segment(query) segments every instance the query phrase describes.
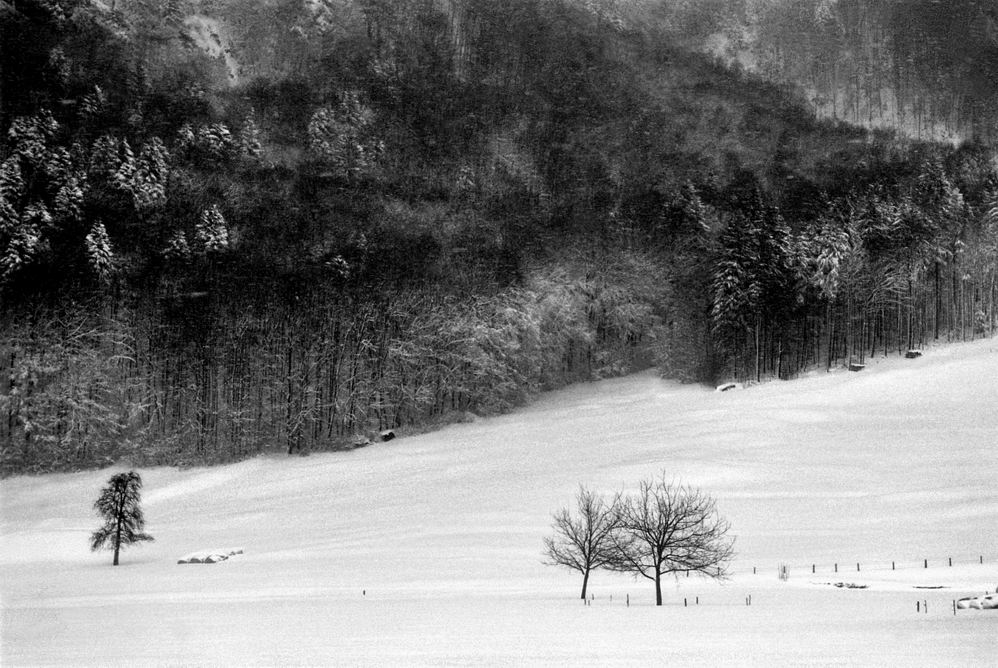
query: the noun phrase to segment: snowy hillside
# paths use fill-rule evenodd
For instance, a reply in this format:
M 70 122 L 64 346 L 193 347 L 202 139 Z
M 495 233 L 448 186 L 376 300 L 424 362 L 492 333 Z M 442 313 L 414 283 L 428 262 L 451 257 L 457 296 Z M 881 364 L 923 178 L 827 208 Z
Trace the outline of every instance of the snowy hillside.
M 649 374 L 573 387 L 514 414 L 346 452 L 299 458 L 260 458 L 216 469 L 143 469 L 146 527 L 156 541 L 124 550 L 116 569 L 107 553 L 90 554 L 86 537 L 99 524 L 90 507 L 111 471 L 3 480 L 0 561 L 2 664 L 327 665 L 634 665 L 828 664 L 983 665 L 993 661 L 998 612 L 951 609 L 954 600 L 996 590 L 998 577 L 998 340 L 929 349 L 922 359 L 878 361 L 860 373 L 838 372 L 724 393 L 662 381 Z M 664 470 L 713 494 L 737 537 L 733 580 L 721 585 L 689 577 L 668 582 L 665 608 L 654 608 L 654 590 L 648 582 L 597 572 L 589 585 L 596 599 L 587 607 L 578 600 L 579 577 L 540 563 L 551 512 L 569 503 L 579 482 L 610 493 Z M 245 551 L 221 563 L 177 565 L 179 557 L 220 545 L 239 545 Z M 789 565 L 789 581 L 776 578 L 779 564 Z

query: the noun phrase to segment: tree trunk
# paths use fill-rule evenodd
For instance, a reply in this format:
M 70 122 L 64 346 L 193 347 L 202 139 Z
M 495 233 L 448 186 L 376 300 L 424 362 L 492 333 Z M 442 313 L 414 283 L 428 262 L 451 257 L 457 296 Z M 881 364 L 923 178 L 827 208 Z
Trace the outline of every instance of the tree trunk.
M 119 553 L 120 549 L 125 500 L 125 490 L 118 490 L 118 505 L 115 519 L 116 523 L 116 530 L 114 544 L 114 550 L 113 565 L 116 566 L 119 564 Z
M 586 569 L 584 572 L 584 577 L 581 594 L 581 599 L 586 600 L 588 582 L 590 574 L 590 570 Z
M 116 533 L 114 543 L 114 548 L 113 565 L 116 566 L 119 564 L 119 555 L 121 540 L 122 523 L 119 510 L 119 516 L 116 522 Z
M 935 272 L 934 279 L 935 305 L 934 340 L 938 340 L 940 333 L 940 319 L 942 308 L 940 289 L 940 263 L 936 260 L 934 268 Z
M 757 383 L 761 381 L 760 358 L 760 338 L 761 316 L 757 315 L 755 325 L 754 337 L 755 349 L 755 379 Z
M 661 573 L 656 571 L 655 578 L 656 600 L 656 606 L 662 606 L 663 600 L 662 601 L 661 578 Z

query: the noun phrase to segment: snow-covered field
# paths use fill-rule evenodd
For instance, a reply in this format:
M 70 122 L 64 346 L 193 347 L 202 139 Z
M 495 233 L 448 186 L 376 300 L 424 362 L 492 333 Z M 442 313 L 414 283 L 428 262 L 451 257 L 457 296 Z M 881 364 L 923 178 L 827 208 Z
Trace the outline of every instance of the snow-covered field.
M 112 568 L 110 553 L 90 554 L 86 537 L 99 523 L 90 506 L 112 471 L 8 479 L 0 483 L 1 665 L 524 665 L 996 665 L 998 610 L 952 610 L 952 601 L 998 588 L 998 340 L 929 349 L 920 360 L 879 360 L 860 373 L 837 372 L 723 393 L 679 385 L 645 374 L 566 389 L 515 413 L 347 452 L 299 458 L 265 457 L 215 469 L 142 469 L 147 529 L 157 540 L 122 551 L 122 566 Z M 712 493 L 737 535 L 733 580 L 720 584 L 682 576 L 665 587 L 666 605 L 656 609 L 651 583 L 605 573 L 594 574 L 589 607 L 578 601 L 579 576 L 541 564 L 542 537 L 549 532 L 551 511 L 570 503 L 578 483 L 611 492 L 663 471 Z M 177 565 L 184 554 L 236 545 L 245 550 L 216 565 Z M 791 568 L 788 582 L 776 577 L 780 563 Z

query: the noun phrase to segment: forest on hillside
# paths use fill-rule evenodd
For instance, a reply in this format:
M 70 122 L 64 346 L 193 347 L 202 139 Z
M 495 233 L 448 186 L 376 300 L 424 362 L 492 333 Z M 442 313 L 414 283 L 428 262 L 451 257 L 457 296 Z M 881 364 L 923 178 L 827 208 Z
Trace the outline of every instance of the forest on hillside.
M 645 14 L 639 23 L 619 3 L 577 0 L 268 0 L 116 0 L 4 0 L 0 7 L 0 468 L 4 474 L 102 465 L 114 461 L 175 464 L 227 461 L 270 450 L 303 453 L 353 444 L 383 429 L 412 430 L 510 409 L 543 390 L 650 367 L 686 382 L 793 378 L 803 370 L 863 363 L 868 356 L 905 352 L 931 341 L 991 336 L 998 324 L 998 162 L 986 143 L 936 144 L 817 118 L 801 94 L 677 41 L 670 17 Z
M 998 8 L 992 0 L 713 0 L 666 2 L 657 0 L 620 0 L 616 5 L 629 7 L 628 17 L 635 22 L 659 21 L 671 39 L 773 80 L 798 86 L 820 115 L 864 126 L 895 129 L 909 136 L 955 143 L 964 140 L 994 141 L 998 136 Z

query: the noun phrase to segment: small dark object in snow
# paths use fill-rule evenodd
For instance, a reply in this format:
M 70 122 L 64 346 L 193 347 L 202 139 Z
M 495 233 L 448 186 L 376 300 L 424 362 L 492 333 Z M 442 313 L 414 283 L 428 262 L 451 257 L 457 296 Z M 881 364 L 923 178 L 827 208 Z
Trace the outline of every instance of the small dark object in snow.
M 914 359 L 922 356 L 922 352 L 915 350 L 908 350 L 905 354 L 905 359 Z
M 735 383 L 727 383 L 717 386 L 716 391 L 720 392 L 724 392 L 738 388 L 738 385 Z
M 854 363 L 850 363 L 848 367 L 850 371 L 861 371 L 865 369 L 865 364 Z
M 390 429 L 380 432 L 380 437 L 383 442 L 386 442 L 394 439 L 396 436 L 395 432 Z
M 850 583 L 838 582 L 833 585 L 838 588 L 857 589 L 864 589 L 868 588 L 868 585 L 862 585 L 854 583 Z

